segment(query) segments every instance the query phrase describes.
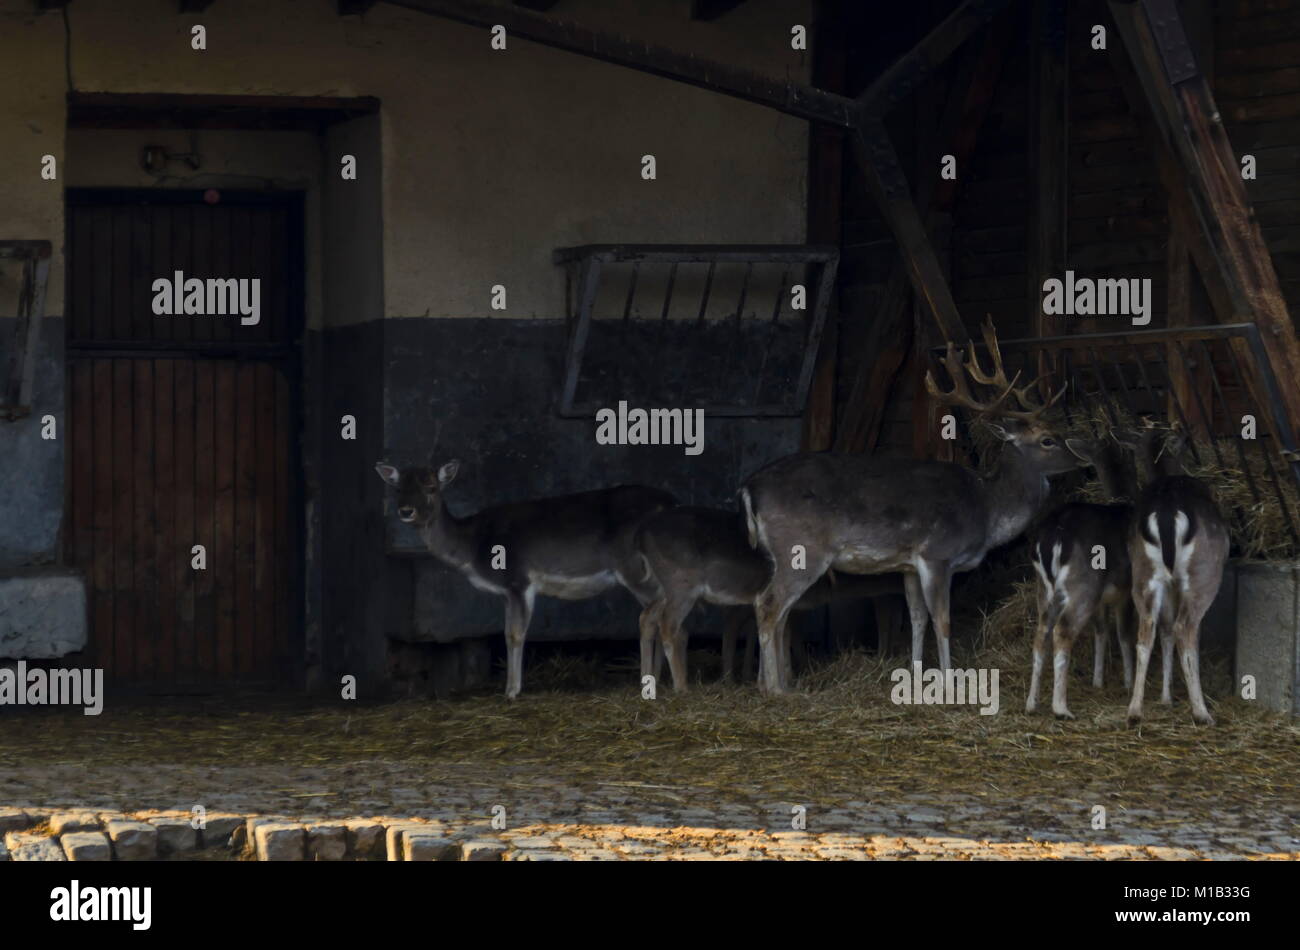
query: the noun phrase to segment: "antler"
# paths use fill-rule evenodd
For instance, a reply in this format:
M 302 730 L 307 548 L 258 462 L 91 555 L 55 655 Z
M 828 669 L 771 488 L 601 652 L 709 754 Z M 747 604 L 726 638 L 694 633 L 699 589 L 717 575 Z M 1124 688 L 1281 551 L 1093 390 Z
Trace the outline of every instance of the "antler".
M 1015 395 L 1023 410 L 1001 410 L 1000 414 L 1005 417 L 1017 419 L 1029 423 L 1035 423 L 1065 394 L 1066 384 L 1044 403 L 1034 394 L 1042 378 L 1037 378 L 1020 388 L 1015 387 L 1019 373 L 1008 382 L 1006 375 L 995 328 L 990 317 L 986 316 L 986 320 L 980 329 L 994 365 L 993 374 L 985 373 L 976 358 L 974 344 L 971 344 L 967 364 L 971 376 L 976 382 L 997 387 Z
M 925 380 L 926 389 L 936 401 L 942 404 L 958 405 L 972 410 L 981 415 L 986 415 L 1001 411 L 1000 407 L 1011 393 L 1009 384 L 992 402 L 981 402 L 972 395 L 966 380 L 966 373 L 970 368 L 970 363 L 963 364 L 953 343 L 949 340 L 943 362 L 953 383 L 953 389 L 947 392 L 941 391 L 935 381 L 932 370 L 927 370 Z
M 983 415 L 997 415 L 1030 423 L 1036 422 L 1065 394 L 1065 385 L 1045 403 L 1032 394 L 1039 381 L 1037 380 L 1017 389 L 1018 374 L 1008 381 L 1006 374 L 995 328 L 989 317 L 980 329 L 993 362 L 993 372 L 985 372 L 976 356 L 974 343 L 970 344 L 967 358 L 964 363 L 959 359 L 954 346 L 950 341 L 943 362 L 953 381 L 953 391 L 945 393 L 938 389 L 931 372 L 927 371 L 926 386 L 931 395 L 940 402 L 965 406 Z M 991 403 L 981 403 L 972 396 L 965 378 L 967 373 L 978 384 L 995 387 L 1000 393 Z M 1004 409 L 1003 404 L 1013 393 L 1023 410 Z

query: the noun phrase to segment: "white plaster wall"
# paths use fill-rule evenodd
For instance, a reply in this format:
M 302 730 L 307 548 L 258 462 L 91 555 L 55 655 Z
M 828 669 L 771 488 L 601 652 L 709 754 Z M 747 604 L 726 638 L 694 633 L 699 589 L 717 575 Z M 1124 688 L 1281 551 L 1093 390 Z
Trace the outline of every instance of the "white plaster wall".
M 337 17 L 333 0 L 220 0 L 201 15 L 180 15 L 173 0 L 78 0 L 68 6 L 72 80 L 77 91 L 309 96 L 371 95 L 382 99 L 384 307 L 387 316 L 558 316 L 562 311 L 563 276 L 549 260 L 558 245 L 615 241 L 786 242 L 804 238 L 807 124 L 756 106 L 512 38 L 504 53 L 490 50 L 487 32 L 378 3 L 365 17 Z M 33 14 L 29 0 L 0 1 L 0 237 L 48 237 L 62 245 L 62 185 L 39 180 L 40 154 L 64 155 L 66 81 L 62 14 Z M 790 25 L 807 21 L 807 0 L 753 0 L 714 24 L 690 22 L 686 0 L 566 1 L 556 13 L 595 27 L 616 30 L 785 78 L 806 79 L 809 54 L 789 48 Z M 52 275 L 49 312 L 62 313 L 62 254 Z M 503 314 L 488 308 L 489 287 L 506 283 L 511 307 Z M 640 179 L 640 157 L 649 152 L 658 158 L 658 181 Z M 208 50 L 189 48 L 193 23 L 207 26 Z

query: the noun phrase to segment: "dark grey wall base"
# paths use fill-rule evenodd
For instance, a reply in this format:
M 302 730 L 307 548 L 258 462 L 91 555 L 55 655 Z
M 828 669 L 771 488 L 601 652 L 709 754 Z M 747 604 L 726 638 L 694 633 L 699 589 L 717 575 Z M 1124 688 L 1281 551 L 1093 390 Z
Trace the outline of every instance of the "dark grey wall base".
M 460 476 L 447 495 L 454 513 L 467 514 L 489 505 L 629 483 L 647 484 L 673 492 L 682 503 L 735 507 L 742 479 L 765 463 L 798 449 L 801 422 L 796 418 L 705 418 L 704 452 L 688 457 L 681 446 L 597 445 L 595 419 L 561 419 L 554 409 L 564 365 L 567 330 L 564 320 L 411 318 L 384 321 L 384 457 L 398 465 L 426 463 L 432 451 L 439 462 L 455 457 L 463 461 Z M 688 340 L 678 331 L 667 336 L 669 358 L 661 365 L 649 365 L 643 357 L 644 339 L 606 332 L 592 337 L 587 355 L 600 374 L 597 388 L 613 400 L 621 390 L 615 368 L 626 367 L 628 399 L 655 388 L 700 398 L 740 397 L 758 363 L 758 348 L 769 342 L 763 330 L 745 337 L 729 329 L 715 333 L 717 345 L 707 360 L 691 353 Z M 503 606 L 498 599 L 475 590 L 463 579 L 433 560 L 392 558 L 390 589 L 398 599 L 410 596 L 409 619 L 392 618 L 387 634 L 408 641 L 447 641 L 501 631 Z M 626 592 L 618 591 L 581 603 L 540 600 L 528 638 L 540 640 L 610 639 L 637 636 L 637 605 Z M 390 507 L 383 520 L 388 550 L 415 554 L 424 550 L 415 532 L 397 522 Z M 339 347 L 370 348 L 354 336 L 378 332 L 370 323 Z M 766 373 L 790 372 L 789 359 L 769 364 Z M 366 476 L 383 487 L 368 465 Z

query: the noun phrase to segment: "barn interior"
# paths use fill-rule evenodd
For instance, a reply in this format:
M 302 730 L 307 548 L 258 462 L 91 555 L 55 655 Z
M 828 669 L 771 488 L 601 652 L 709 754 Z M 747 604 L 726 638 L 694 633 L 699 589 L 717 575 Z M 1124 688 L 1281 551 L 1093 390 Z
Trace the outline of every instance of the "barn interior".
M 66 708 L 0 709 L 0 829 L 9 852 L 59 846 L 58 813 L 91 811 L 88 830 L 126 817 L 157 828 L 158 855 L 307 860 L 751 858 L 1220 858 L 1300 856 L 1295 774 L 1300 708 L 1300 343 L 1300 0 L 626 0 L 143 0 L 0 0 L 0 670 L 86 668 L 105 672 L 104 716 Z M 1182 682 L 1133 729 L 1113 654 L 1105 686 L 1090 685 L 1091 649 L 1075 649 L 1070 720 L 1023 712 L 1036 604 L 1025 544 L 1012 544 L 956 583 L 954 663 L 1001 675 L 1001 705 L 911 705 L 890 698 L 907 660 L 906 607 L 895 593 L 801 614 L 798 680 L 786 697 L 717 679 L 721 610 L 696 611 L 689 693 L 649 689 L 637 678 L 637 604 L 623 591 L 580 602 L 540 601 L 528 638 L 523 695 L 503 699 L 502 603 L 430 556 L 374 467 L 462 461 L 447 501 L 454 511 L 633 482 L 671 491 L 681 503 L 734 508 L 742 480 L 773 459 L 804 449 L 990 464 L 988 434 L 929 395 L 927 370 L 946 388 L 945 344 L 968 344 L 988 367 L 987 319 L 1010 372 L 1044 396 L 1061 388 L 1060 433 L 1100 438 L 1150 417 L 1188 432 L 1195 467 L 1232 523 L 1233 556 L 1203 633 L 1203 675 L 1217 726 L 1193 727 Z M 704 447 L 599 440 L 596 414 L 626 404 L 704 410 Z M 257 278 L 261 292 L 216 316 L 185 314 L 184 278 Z M 1125 281 L 1119 312 L 1053 312 L 1046 281 Z M 1097 483 L 1080 472 L 1061 480 L 1055 498 L 1096 498 Z
M 458 457 L 466 464 L 451 505 L 458 510 L 633 481 L 664 487 L 686 503 L 732 507 L 741 480 L 770 460 L 803 448 L 980 461 L 971 439 L 943 440 L 923 381 L 945 342 L 966 343 L 991 318 L 1012 368 L 1067 386 L 1066 415 L 1084 430 L 1146 413 L 1190 426 L 1210 467 L 1230 473 L 1240 558 L 1206 638 L 1229 666 L 1239 662 L 1237 584 L 1271 589 L 1296 554 L 1300 195 L 1300 90 L 1295 81 L 1300 9 L 1282 0 L 1013 2 L 937 0 L 905 5 L 717 0 L 644 4 L 451 2 L 153 3 L 128 15 L 108 0 L 6 1 L 6 233 L 1 336 L 8 347 L 0 580 L 5 658 L 102 666 L 113 686 L 164 695 L 252 687 L 334 692 L 341 676 L 357 676 L 369 697 L 406 692 L 447 696 L 492 680 L 500 657 L 501 604 L 434 560 L 395 514 L 372 464 Z M 631 677 L 636 604 L 614 595 L 585 603 L 546 603 L 529 634 L 537 655 L 600 649 Z M 153 313 L 151 279 L 176 272 L 259 275 L 264 315 L 257 325 Z M 697 457 L 674 445 L 595 445 L 592 412 L 620 401 L 705 408 L 707 441 Z M 821 610 L 799 620 L 813 654 L 888 646 L 903 620 L 898 599 Z M 1043 281 L 1068 274 L 1151 282 L 1144 319 L 1044 313 Z M 965 584 L 980 613 L 1003 607 L 1024 552 L 1010 552 Z M 1268 686 L 1277 708 L 1293 706 L 1294 678 Z M 1295 656 L 1294 636 L 1251 659 Z M 695 627 L 704 644 L 720 623 L 702 616 Z M 1232 439 L 1251 414 L 1259 438 Z M 787 300 L 795 283 L 808 292 L 804 309 Z

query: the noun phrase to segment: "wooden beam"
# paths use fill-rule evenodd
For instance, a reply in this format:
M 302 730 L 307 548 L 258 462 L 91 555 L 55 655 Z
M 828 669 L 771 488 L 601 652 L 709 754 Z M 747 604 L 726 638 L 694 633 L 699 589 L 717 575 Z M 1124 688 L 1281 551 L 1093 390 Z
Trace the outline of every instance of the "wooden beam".
M 906 268 L 901 262 L 892 272 L 878 303 L 859 360 L 842 420 L 836 434 L 835 451 L 872 452 L 877 445 L 891 391 L 913 345 L 914 323 L 908 310 L 909 288 Z M 959 177 L 973 150 L 998 83 L 1011 33 L 1009 21 L 992 28 L 978 50 L 971 49 L 957 64 L 937 137 L 939 149 L 956 157 Z M 935 215 L 950 212 L 955 200 L 957 180 L 940 179 L 934 166 L 935 174 L 921 177 L 917 187 L 917 206 L 926 210 L 927 228 L 933 233 L 936 224 Z
M 690 13 L 691 19 L 701 21 L 713 21 L 719 19 L 739 6 L 746 0 L 692 0 Z
M 895 237 L 914 291 L 936 323 L 944 341 L 965 343 L 967 335 L 921 216 L 912 200 L 910 189 L 897 154 L 882 123 L 876 118 L 864 118 L 860 128 L 849 133 L 850 145 L 870 191 Z
M 1110 6 L 1163 139 L 1185 174 L 1192 204 L 1237 312 L 1258 326 L 1276 377 L 1289 383 L 1281 394 L 1293 430 L 1300 424 L 1300 387 L 1293 382 L 1300 378 L 1300 346 L 1267 247 L 1245 191 L 1237 158 L 1228 140 L 1213 94 L 1191 51 L 1175 0 L 1144 0 L 1132 5 L 1111 0 Z
M 1033 311 L 1032 334 L 1040 338 L 1055 334 L 1041 307 L 1043 281 L 1052 277 L 1063 278 L 1067 258 L 1068 146 L 1067 99 L 1066 0 L 1041 0 L 1034 4 L 1029 29 L 1030 66 L 1029 81 L 1030 102 L 1028 155 L 1030 172 L 1036 181 L 1030 204 L 1027 234 L 1029 257 L 1027 271 L 1027 298 Z M 1039 373 L 1048 368 L 1040 365 Z
M 1183 200 L 1178 214 L 1170 214 L 1167 253 L 1167 324 L 1170 328 L 1191 326 L 1213 321 L 1214 315 L 1206 299 L 1193 259 L 1192 245 L 1198 227 L 1187 201 Z M 1210 372 L 1214 371 L 1212 366 L 1192 365 L 1178 346 L 1169 344 L 1166 353 L 1170 373 L 1171 403 L 1166 410 L 1167 418 L 1178 418 L 1180 410 L 1194 434 L 1205 436 L 1212 434 L 1212 421 L 1201 411 L 1202 407 L 1212 405 Z M 1213 80 L 1213 19 L 1209 0 L 1184 0 L 1185 20 L 1194 54 L 1208 82 Z
M 843 135 L 839 129 L 815 123 L 809 130 L 809 150 L 807 242 L 817 244 L 842 245 L 844 154 Z M 836 371 L 839 345 L 838 292 L 837 287 L 827 314 L 813 378 L 803 418 L 801 445 L 805 451 L 820 451 L 830 448 L 835 429 L 836 389 Z M 819 88 L 842 94 L 846 85 L 847 50 L 844 0 L 820 0 L 815 9 L 812 25 L 812 82 Z
M 924 38 L 883 73 L 857 99 L 863 110 L 881 116 L 908 97 L 920 86 L 931 79 L 935 71 L 977 30 L 991 22 L 1011 0 L 964 0 L 959 6 Z
M 601 32 L 520 9 L 464 0 L 385 0 L 393 5 L 482 28 L 503 25 L 508 34 L 530 41 L 760 104 L 808 120 L 849 128 L 854 124 L 856 105 L 852 99 L 799 83 L 778 81 L 770 77 L 619 35 Z

